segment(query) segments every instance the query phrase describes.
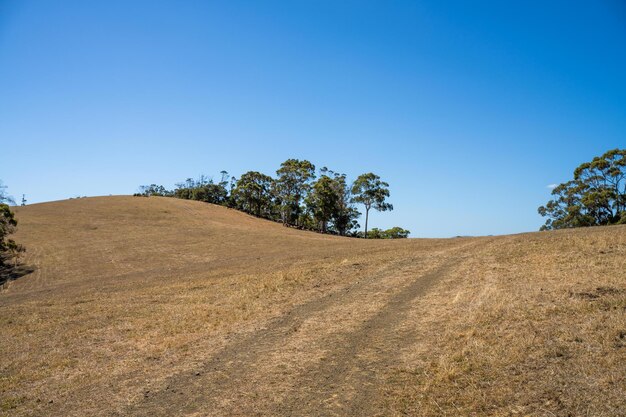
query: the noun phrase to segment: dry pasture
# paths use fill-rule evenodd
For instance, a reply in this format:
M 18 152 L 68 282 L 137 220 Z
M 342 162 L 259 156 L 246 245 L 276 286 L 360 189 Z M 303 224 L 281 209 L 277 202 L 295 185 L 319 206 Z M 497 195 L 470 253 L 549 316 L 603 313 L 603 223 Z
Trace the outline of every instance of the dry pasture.
M 299 231 L 211 204 L 173 199 L 117 196 L 60 201 L 15 208 L 20 227 L 15 239 L 28 248 L 24 262 L 36 271 L 4 285 L 0 293 L 0 416 L 241 415 L 362 416 L 367 415 L 626 416 L 626 226 L 493 237 L 388 241 L 367 241 Z

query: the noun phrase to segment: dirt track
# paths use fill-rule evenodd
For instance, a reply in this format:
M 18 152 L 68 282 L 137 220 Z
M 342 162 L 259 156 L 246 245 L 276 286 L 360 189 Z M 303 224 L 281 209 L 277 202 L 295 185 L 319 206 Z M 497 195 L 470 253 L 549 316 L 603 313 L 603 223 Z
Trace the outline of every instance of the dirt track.
M 333 293 L 300 306 L 259 331 L 237 338 L 194 372 L 169 378 L 166 391 L 145 393 L 145 400 L 125 410 L 122 415 L 154 416 L 159 415 L 239 415 L 358 416 L 384 414 L 384 398 L 378 388 L 382 387 L 383 376 L 397 361 L 397 355 L 404 345 L 413 345 L 420 330 L 413 328 L 407 333 L 398 331 L 414 301 L 440 279 L 453 264 L 449 261 L 431 270 L 421 270 L 416 259 L 388 264 L 384 269 L 337 293 Z

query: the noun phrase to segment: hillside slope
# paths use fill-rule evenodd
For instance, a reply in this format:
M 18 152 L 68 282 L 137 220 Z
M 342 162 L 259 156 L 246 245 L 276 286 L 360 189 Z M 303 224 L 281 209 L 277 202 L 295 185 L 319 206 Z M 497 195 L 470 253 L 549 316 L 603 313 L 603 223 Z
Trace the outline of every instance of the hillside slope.
M 484 238 L 363 241 L 294 230 L 229 209 L 196 202 L 164 198 L 102 197 L 47 203 L 18 208 L 19 232 L 15 237 L 29 249 L 24 261 L 36 271 L 6 285 L 0 293 L 0 317 L 3 333 L 0 355 L 0 412 L 9 415 L 278 415 L 625 415 L 626 375 L 626 226 Z

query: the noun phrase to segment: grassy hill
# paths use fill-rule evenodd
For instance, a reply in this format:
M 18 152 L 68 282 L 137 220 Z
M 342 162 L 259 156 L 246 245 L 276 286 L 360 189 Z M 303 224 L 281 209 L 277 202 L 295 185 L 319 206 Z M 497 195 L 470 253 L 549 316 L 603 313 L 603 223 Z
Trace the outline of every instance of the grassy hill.
M 626 226 L 480 238 L 367 241 L 294 230 L 219 206 L 167 198 L 100 197 L 47 203 L 16 208 L 20 229 L 15 238 L 27 247 L 26 263 L 36 271 L 4 286 L 0 293 L 0 415 L 357 415 L 626 415 Z

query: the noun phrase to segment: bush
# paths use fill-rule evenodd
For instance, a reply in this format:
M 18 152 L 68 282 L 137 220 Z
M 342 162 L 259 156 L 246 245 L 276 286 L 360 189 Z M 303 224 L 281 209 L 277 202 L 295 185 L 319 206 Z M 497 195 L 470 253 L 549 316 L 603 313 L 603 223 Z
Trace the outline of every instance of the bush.
M 367 239 L 395 239 L 406 238 L 410 235 L 410 231 L 397 226 L 386 230 L 382 230 L 378 228 L 373 228 L 367 232 Z M 359 233 L 358 237 L 364 237 L 364 233 Z

